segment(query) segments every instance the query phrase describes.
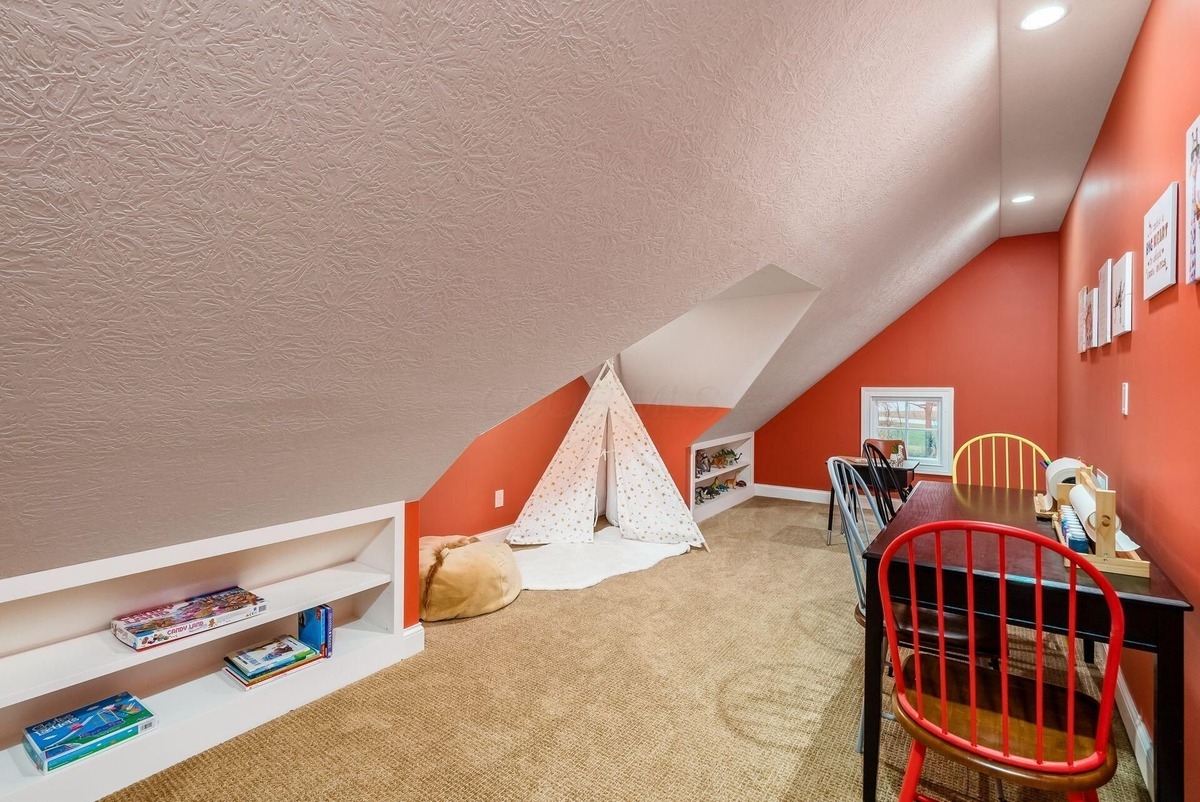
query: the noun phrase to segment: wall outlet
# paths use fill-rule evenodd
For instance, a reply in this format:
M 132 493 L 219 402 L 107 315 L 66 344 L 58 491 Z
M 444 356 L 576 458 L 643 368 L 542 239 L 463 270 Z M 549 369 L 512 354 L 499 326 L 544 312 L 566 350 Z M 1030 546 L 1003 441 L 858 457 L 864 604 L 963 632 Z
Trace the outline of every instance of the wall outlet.
M 1124 416 L 1128 416 L 1129 401 L 1129 386 L 1128 382 L 1123 382 L 1121 386 L 1121 414 Z
M 494 504 L 495 508 L 499 508 L 503 507 L 504 503 L 504 489 L 497 489 L 495 492 L 495 499 Z

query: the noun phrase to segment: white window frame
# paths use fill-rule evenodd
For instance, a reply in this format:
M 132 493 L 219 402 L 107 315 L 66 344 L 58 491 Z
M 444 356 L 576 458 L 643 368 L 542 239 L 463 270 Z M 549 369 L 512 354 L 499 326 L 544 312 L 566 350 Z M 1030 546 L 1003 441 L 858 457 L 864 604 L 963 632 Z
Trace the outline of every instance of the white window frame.
M 877 399 L 936 400 L 941 404 L 940 421 L 940 442 L 938 446 L 939 461 L 935 463 L 922 460 L 915 471 L 920 474 L 950 476 L 952 472 L 954 445 L 954 387 L 862 387 L 861 392 L 861 436 L 860 441 L 876 437 L 871 428 L 877 420 L 875 405 Z

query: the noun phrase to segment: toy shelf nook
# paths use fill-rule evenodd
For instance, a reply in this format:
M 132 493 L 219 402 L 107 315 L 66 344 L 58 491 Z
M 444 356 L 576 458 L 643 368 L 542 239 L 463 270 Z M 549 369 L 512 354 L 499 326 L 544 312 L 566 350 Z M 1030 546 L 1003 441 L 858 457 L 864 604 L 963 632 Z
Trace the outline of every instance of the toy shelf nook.
M 754 433 L 745 433 L 696 443 L 692 447 L 692 473 L 690 501 L 695 520 L 699 522 L 743 502 L 754 496 L 753 470 Z
M 0 675 L 0 800 L 92 800 L 108 794 L 418 652 L 423 648 L 423 627 L 403 628 L 404 504 L 399 502 L 232 534 L 0 580 L 0 615 L 7 624 Z M 159 718 L 157 729 L 47 774 L 40 774 L 20 744 L 23 727 L 122 691 L 132 692 Z M 259 615 L 141 651 L 122 644 L 109 632 L 109 621 L 117 616 L 237 584 L 265 598 L 268 609 Z M 334 606 L 334 651 L 330 660 L 248 692 L 223 675 L 222 655 L 282 633 L 295 634 L 297 612 L 325 603 Z

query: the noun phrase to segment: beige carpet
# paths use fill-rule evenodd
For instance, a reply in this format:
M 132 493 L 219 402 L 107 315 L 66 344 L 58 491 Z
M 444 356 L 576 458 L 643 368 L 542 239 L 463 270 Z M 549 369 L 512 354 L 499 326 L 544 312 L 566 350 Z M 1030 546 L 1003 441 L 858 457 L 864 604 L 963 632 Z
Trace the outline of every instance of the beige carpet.
M 426 652 L 109 797 L 113 802 L 264 799 L 294 802 L 386 802 L 472 800 L 860 800 L 860 759 L 853 749 L 860 703 L 862 631 L 851 616 L 853 594 L 845 545 L 824 546 L 825 506 L 756 498 L 707 522 L 701 527 L 713 550 L 668 559 L 647 571 L 615 577 L 583 591 L 525 592 L 510 607 L 489 616 L 428 626 Z M 925 767 L 925 791 L 943 799 L 995 799 L 991 787 L 975 775 L 931 755 Z M 895 799 L 908 745 L 899 725 L 885 721 L 880 799 Z M 1117 777 L 1099 793 L 1102 800 L 1148 800 L 1124 733 L 1119 731 L 1120 767 Z M 1053 798 L 1009 787 L 1010 801 Z

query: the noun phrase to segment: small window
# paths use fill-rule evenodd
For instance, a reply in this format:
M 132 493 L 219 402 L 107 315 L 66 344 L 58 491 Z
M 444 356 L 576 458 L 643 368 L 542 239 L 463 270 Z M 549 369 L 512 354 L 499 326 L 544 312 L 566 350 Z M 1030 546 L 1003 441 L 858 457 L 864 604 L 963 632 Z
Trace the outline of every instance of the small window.
M 953 388 L 876 388 L 862 388 L 862 439 L 875 438 L 904 440 L 908 458 L 921 461 L 917 473 L 947 475 L 951 473 L 953 454 Z

